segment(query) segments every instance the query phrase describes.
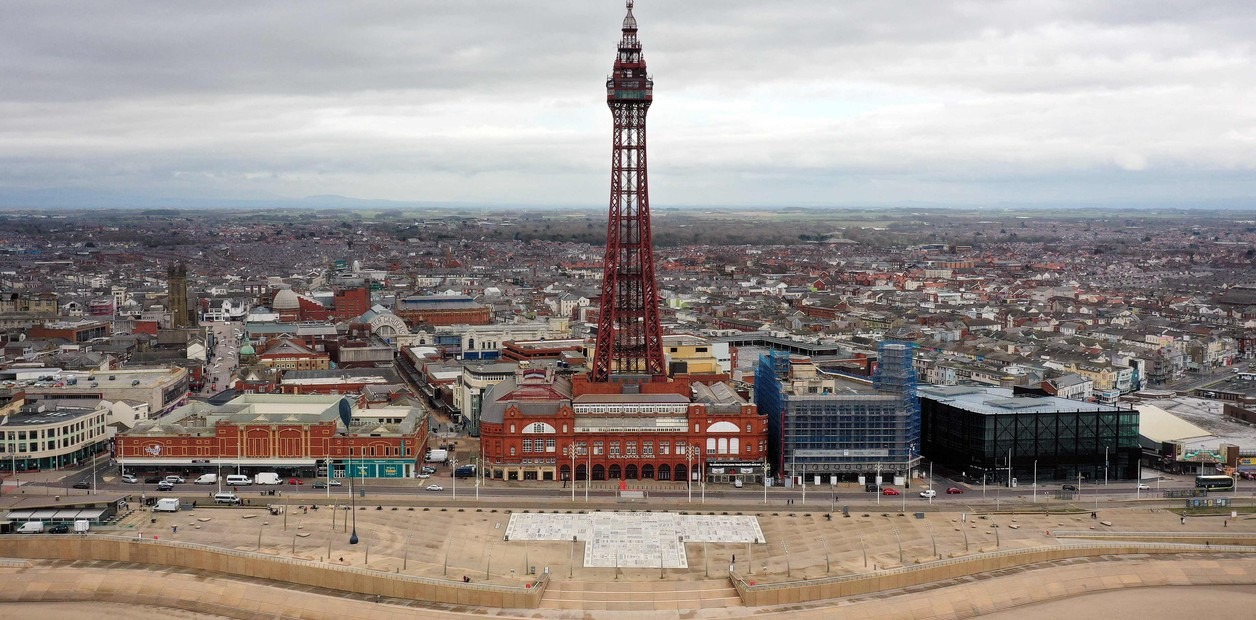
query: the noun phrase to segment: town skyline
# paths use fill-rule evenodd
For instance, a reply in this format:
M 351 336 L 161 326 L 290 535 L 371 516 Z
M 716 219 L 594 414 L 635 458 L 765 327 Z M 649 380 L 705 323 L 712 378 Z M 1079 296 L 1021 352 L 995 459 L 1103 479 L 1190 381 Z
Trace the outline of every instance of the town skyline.
M 1123 206 L 1247 208 L 1256 185 L 1252 169 L 1256 119 L 1244 104 L 1256 90 L 1246 38 L 1256 14 L 1247 4 L 1218 2 L 1179 8 L 1013 2 L 979 7 L 961 4 L 792 3 L 784 6 L 745 2 L 644 3 L 636 8 L 659 98 L 651 114 L 655 207 Z M 614 3 L 369 5 L 313 11 L 294 3 L 271 3 L 242 11 L 192 5 L 155 12 L 99 5 L 70 9 L 42 3 L 18 4 L 4 27 L 3 105 L 0 207 L 181 206 L 396 203 L 523 207 L 604 206 L 608 139 L 602 85 L 623 7 Z

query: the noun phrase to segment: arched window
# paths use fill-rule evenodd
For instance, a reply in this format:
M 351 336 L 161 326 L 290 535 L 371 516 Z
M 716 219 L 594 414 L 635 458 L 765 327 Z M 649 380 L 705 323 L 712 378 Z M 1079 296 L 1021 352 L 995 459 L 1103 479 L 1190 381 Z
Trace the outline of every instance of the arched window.
M 604 465 L 598 464 L 593 466 L 593 480 L 597 481 L 606 480 Z
M 637 466 L 634 464 L 628 464 L 625 469 L 625 479 L 629 480 L 633 480 L 637 479 L 638 473 Z
M 729 440 L 729 454 L 737 455 L 740 451 L 740 447 L 739 438 L 734 437 Z
M 685 464 L 678 464 L 674 466 L 675 474 L 674 479 L 678 481 L 685 481 L 688 479 L 688 475 L 687 468 Z
M 644 464 L 641 469 L 641 479 L 653 479 L 655 474 L 653 465 L 649 464 Z
M 618 464 L 614 464 L 609 467 L 609 479 L 621 479 L 621 469 Z

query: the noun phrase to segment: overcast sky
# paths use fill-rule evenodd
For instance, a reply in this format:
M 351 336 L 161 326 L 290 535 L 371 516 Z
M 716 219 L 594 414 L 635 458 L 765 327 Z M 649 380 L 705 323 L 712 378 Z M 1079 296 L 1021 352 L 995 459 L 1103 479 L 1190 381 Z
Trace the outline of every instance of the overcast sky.
M 639 0 L 634 11 L 656 91 L 649 118 L 651 192 L 653 205 L 1108 204 L 1164 204 L 1243 200 L 1256 196 L 1256 14 L 1253 0 L 1129 1 Z M 623 0 L 442 0 L 399 2 L 145 2 L 6 0 L 0 6 L 0 189 L 70 188 L 174 197 L 266 198 L 330 194 L 392 200 L 595 206 L 607 203 L 611 126 L 604 91 L 624 13 Z

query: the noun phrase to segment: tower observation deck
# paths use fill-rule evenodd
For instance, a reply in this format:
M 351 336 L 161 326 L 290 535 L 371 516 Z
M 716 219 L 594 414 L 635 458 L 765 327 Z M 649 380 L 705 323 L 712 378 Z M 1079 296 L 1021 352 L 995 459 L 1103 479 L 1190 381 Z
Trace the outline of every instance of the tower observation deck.
M 614 375 L 653 378 L 666 377 L 654 266 L 649 203 L 646 146 L 646 115 L 652 100 L 653 81 L 648 74 L 637 33 L 638 29 L 633 12 L 634 0 L 626 0 L 627 10 L 612 74 L 606 81 L 607 101 L 613 120 L 610 202 L 602 288 L 595 354 L 589 380 L 608 383 Z

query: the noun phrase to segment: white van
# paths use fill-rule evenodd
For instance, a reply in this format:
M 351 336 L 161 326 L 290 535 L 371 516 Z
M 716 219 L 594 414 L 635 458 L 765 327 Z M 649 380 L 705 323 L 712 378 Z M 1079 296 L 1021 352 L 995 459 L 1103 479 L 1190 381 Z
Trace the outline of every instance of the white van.
M 214 495 L 214 500 L 216 504 L 239 505 L 241 500 L 234 493 L 226 492 L 222 492 Z
M 207 474 L 203 474 L 194 480 L 194 484 L 202 485 L 205 484 L 216 484 L 218 481 L 218 475 L 213 473 L 209 473 Z
M 160 498 L 156 503 L 153 509 L 154 512 L 178 512 L 180 508 L 180 500 L 177 498 Z
M 273 472 L 262 472 L 255 475 L 254 483 L 258 485 L 278 485 L 282 483 L 278 474 Z
M 247 486 L 252 484 L 252 479 L 246 475 L 228 475 L 226 478 L 226 484 L 234 486 Z
M 43 533 L 44 529 L 44 521 L 28 521 L 19 526 L 15 531 L 18 533 L 28 533 L 32 534 Z

